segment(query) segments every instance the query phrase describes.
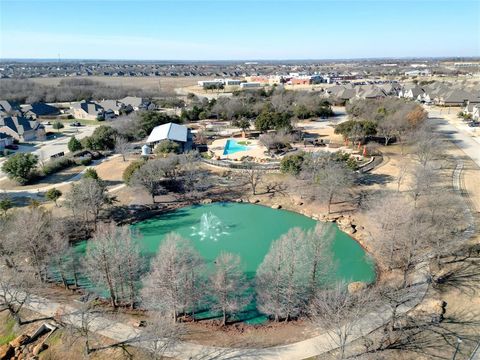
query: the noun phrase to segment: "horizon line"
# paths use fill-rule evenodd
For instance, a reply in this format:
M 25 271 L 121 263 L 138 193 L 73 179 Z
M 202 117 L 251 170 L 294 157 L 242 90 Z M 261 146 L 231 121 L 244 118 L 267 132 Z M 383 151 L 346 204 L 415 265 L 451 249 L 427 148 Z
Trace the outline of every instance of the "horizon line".
M 350 61 L 361 60 L 409 60 L 452 59 L 476 59 L 480 61 L 480 55 L 468 55 L 464 56 L 452 55 L 446 55 L 444 56 L 411 56 L 389 57 L 363 57 L 341 58 L 291 58 L 277 59 L 273 58 L 255 59 L 191 59 L 138 59 L 124 58 L 126 59 L 92 58 L 35 58 L 31 57 L 25 58 L 18 58 L 12 57 L 4 58 L 0 57 L 0 62 L 11 61 L 54 61 L 58 62 L 75 61 L 101 61 L 106 62 L 125 61 L 132 62 L 136 61 L 143 62 L 220 62 L 266 62 L 270 61 L 275 62 L 310 61 L 333 61 L 346 60 Z

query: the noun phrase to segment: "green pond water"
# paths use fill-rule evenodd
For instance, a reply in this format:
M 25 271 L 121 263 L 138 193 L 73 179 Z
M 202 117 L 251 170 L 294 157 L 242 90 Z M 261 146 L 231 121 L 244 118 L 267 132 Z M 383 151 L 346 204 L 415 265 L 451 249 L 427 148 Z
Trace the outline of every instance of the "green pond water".
M 223 251 L 234 253 L 241 257 L 246 274 L 249 278 L 253 278 L 257 269 L 270 247 L 271 243 L 292 228 L 297 227 L 308 229 L 313 228 L 317 222 L 305 216 L 292 212 L 281 210 L 276 210 L 258 205 L 239 203 L 215 203 L 211 204 L 187 207 L 140 222 L 132 226 L 142 235 L 139 241 L 142 254 L 149 258 L 154 256 L 165 235 L 171 232 L 175 232 L 191 240 L 193 244 L 207 262 L 211 262 Z M 335 230 L 335 237 L 332 249 L 336 266 L 335 280 L 371 282 L 375 280 L 375 266 L 359 244 L 332 224 Z M 257 312 L 253 302 L 244 313 L 239 315 L 242 320 L 249 323 L 262 323 L 266 318 Z M 199 316 L 210 317 L 214 316 L 207 311 Z M 82 243 L 79 249 L 84 250 L 86 243 Z

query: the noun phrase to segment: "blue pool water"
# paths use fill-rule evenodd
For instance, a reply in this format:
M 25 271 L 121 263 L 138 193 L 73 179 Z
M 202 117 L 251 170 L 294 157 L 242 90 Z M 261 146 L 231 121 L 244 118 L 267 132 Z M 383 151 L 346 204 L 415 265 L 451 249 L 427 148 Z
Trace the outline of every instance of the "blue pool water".
M 238 143 L 233 139 L 228 139 L 225 145 L 223 155 L 228 155 L 243 151 L 249 150 L 249 147 Z

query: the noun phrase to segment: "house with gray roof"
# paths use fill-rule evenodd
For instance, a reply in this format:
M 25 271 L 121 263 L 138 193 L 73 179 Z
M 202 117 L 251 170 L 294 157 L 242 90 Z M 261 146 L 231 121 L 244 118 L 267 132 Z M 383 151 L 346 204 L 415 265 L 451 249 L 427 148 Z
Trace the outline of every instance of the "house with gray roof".
M 72 115 L 77 119 L 92 120 L 96 120 L 98 116 L 102 114 L 104 108 L 98 104 L 94 102 L 88 101 L 81 101 L 81 102 L 73 104 L 71 108 Z
M 36 121 L 22 116 L 10 116 L 1 118 L 0 119 L 0 132 L 10 136 L 19 141 L 44 140 L 45 138 L 45 129 L 43 125 Z
M 45 117 L 51 117 L 59 115 L 61 111 L 57 107 L 40 102 L 22 106 L 21 108 L 24 116 L 26 117 L 30 117 L 34 119 Z
M 126 105 L 130 105 L 134 110 L 139 110 L 139 109 L 148 107 L 150 103 L 150 101 L 144 98 L 132 96 L 127 96 L 123 98 L 118 101 Z
M 122 111 L 129 112 L 128 110 L 133 111 L 133 107 L 129 106 L 131 105 L 126 105 L 122 102 L 118 100 L 104 100 L 98 103 L 105 111 L 107 111 L 111 110 L 114 114 L 118 116 Z
M 177 143 L 181 146 L 182 151 L 188 151 L 192 149 L 193 143 L 193 137 L 191 131 L 186 126 L 173 123 L 166 123 L 158 126 L 153 129 L 147 140 L 147 144 L 153 147 L 157 144 L 163 140 L 168 140 L 173 141 Z
M 4 100 L 0 100 L 0 116 L 10 116 L 19 115 L 21 114 L 20 109 L 15 103 L 10 101 Z

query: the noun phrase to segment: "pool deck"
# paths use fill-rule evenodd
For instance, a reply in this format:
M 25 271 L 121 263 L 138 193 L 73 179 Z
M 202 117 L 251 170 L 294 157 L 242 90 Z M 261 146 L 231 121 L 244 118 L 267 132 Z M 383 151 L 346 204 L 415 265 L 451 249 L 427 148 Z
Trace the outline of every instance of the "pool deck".
M 208 148 L 214 153 L 214 157 L 218 160 L 228 160 L 239 161 L 246 156 L 252 157 L 255 161 L 262 162 L 268 159 L 271 159 L 271 156 L 264 154 L 267 150 L 265 146 L 261 145 L 257 139 L 243 138 L 224 138 L 215 140 Z M 299 151 L 310 152 L 316 152 L 321 151 L 334 153 L 340 151 L 351 154 L 358 154 L 359 150 L 344 146 L 333 148 L 328 146 L 322 147 L 306 146 L 301 143 L 296 143 L 291 145 Z M 248 147 L 251 149 L 244 151 L 239 151 L 232 154 L 224 155 L 224 149 L 227 141 L 232 139 L 238 142 L 248 141 Z
M 249 156 L 260 159 L 265 159 L 269 157 L 263 153 L 267 150 L 264 146 L 259 144 L 257 139 L 239 138 L 225 138 L 213 141 L 213 142 L 209 149 L 213 151 L 215 155 L 218 159 L 239 160 L 243 157 Z M 227 141 L 233 139 L 238 143 L 244 141 L 248 142 L 249 149 L 245 151 L 239 151 L 232 154 L 224 155 L 224 149 Z

